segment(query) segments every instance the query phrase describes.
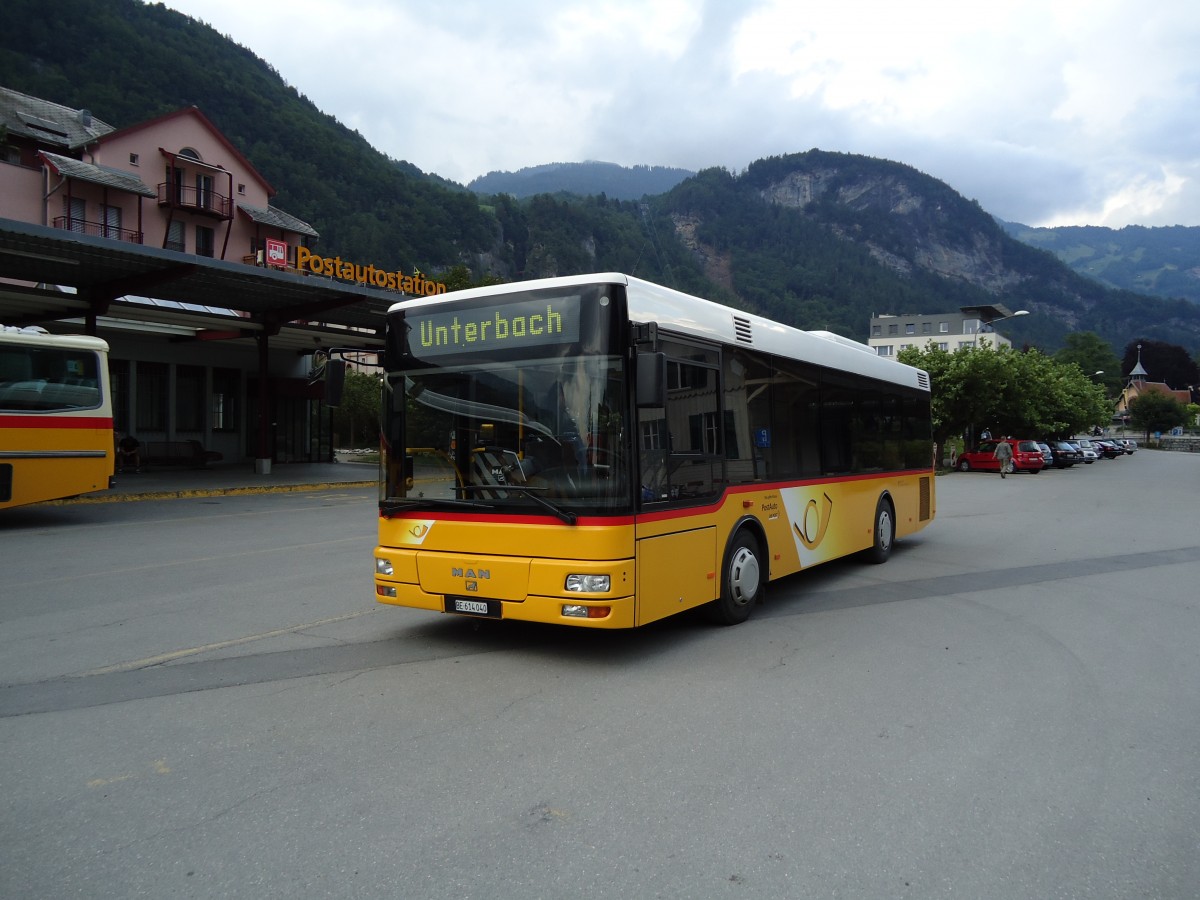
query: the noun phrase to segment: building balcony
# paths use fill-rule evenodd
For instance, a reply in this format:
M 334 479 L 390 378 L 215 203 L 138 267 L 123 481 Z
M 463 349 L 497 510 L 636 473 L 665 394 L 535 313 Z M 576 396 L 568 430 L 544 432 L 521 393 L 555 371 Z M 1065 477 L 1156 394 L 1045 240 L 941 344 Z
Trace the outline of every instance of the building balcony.
M 233 219 L 233 202 L 231 198 L 211 190 L 165 182 L 157 186 L 158 207 L 184 211 L 224 220 Z
M 53 221 L 53 227 L 73 232 L 139 244 L 143 243 L 144 233 L 139 231 L 117 227 L 105 223 L 89 221 L 78 218 L 65 216 L 58 216 Z

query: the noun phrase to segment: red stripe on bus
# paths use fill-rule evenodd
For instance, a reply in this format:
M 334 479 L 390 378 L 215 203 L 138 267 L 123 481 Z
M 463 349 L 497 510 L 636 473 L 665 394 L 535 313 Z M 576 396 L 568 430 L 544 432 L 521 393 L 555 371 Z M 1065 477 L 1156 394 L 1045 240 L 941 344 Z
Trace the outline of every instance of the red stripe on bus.
M 25 415 L 6 415 L 0 414 L 0 428 L 32 428 L 55 429 L 60 428 L 99 429 L 112 430 L 113 419 L 109 417 L 65 416 L 49 414 L 39 416 Z
M 932 476 L 930 469 L 913 469 L 843 476 L 834 476 L 801 480 L 748 484 L 727 488 L 720 496 L 710 503 L 692 506 L 673 506 L 667 509 L 641 512 L 635 515 L 624 514 L 610 517 L 596 516 L 580 516 L 573 526 L 568 526 L 556 517 L 548 515 L 523 515 L 513 516 L 492 512 L 453 512 L 426 510 L 405 511 L 389 514 L 379 513 L 382 519 L 407 519 L 504 524 L 555 524 L 567 527 L 592 526 L 627 526 L 639 522 L 654 522 L 714 513 L 733 496 L 746 493 L 760 494 L 767 491 L 809 486 L 895 478 L 906 476 Z

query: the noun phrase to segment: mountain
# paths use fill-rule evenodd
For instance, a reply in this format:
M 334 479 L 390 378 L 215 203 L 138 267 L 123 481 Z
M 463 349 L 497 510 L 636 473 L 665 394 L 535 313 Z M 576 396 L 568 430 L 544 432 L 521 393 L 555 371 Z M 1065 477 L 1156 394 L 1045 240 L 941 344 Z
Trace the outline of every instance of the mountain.
M 1138 337 L 1200 348 L 1200 305 L 1114 289 L 1074 271 L 1050 253 L 1013 239 L 989 214 L 944 183 L 901 163 L 816 150 L 757 161 L 739 175 L 716 167 L 685 177 L 678 170 L 587 164 L 538 167 L 525 175 L 590 176 L 572 192 L 561 190 L 566 181 L 528 197 L 512 185 L 483 195 L 383 154 L 287 84 L 270 65 L 208 27 L 162 6 L 131 0 L 7 0 L 0 8 L 0 84 L 77 108 L 87 108 L 118 129 L 194 103 L 278 190 L 273 204 L 315 226 L 323 253 L 442 275 L 455 285 L 490 277 L 517 279 L 595 271 L 622 271 L 764 314 L 803 328 L 823 328 L 863 341 L 872 314 L 949 312 L 962 306 L 999 303 L 1032 313 L 1003 325 L 1013 340 L 1055 350 L 1072 331 L 1095 331 L 1119 351 Z M 639 183 L 630 196 L 614 185 L 662 174 L 676 181 L 657 195 Z
M 624 167 L 608 162 L 587 161 L 582 163 L 556 163 L 525 168 L 512 172 L 494 171 L 473 180 L 466 187 L 479 194 L 507 194 L 517 198 L 526 198 L 539 194 L 569 193 L 582 196 L 599 195 L 622 200 L 636 200 L 645 196 L 665 193 L 695 173 L 684 169 L 654 166 Z
M 1076 271 L 1112 287 L 1166 297 L 1181 297 L 1200 304 L 1200 227 L 1173 226 L 1161 227 L 1127 226 L 1119 230 L 1094 226 L 1078 226 L 1037 228 L 1015 223 L 1001 222 L 1006 232 L 1024 243 L 1049 251 Z
M 755 162 L 740 176 L 713 169 L 685 182 L 660 199 L 678 234 L 704 262 L 706 275 L 727 287 L 752 308 L 778 318 L 795 317 L 807 327 L 825 327 L 861 339 L 867 319 L 874 313 L 936 313 L 970 305 L 997 304 L 1032 313 L 1002 326 L 1014 341 L 1056 350 L 1071 331 L 1094 331 L 1118 349 L 1140 336 L 1182 344 L 1194 353 L 1200 345 L 1200 305 L 1113 289 L 1076 273 L 1049 253 L 1013 240 L 975 201 L 968 201 L 944 183 L 903 164 L 859 156 L 812 150 Z

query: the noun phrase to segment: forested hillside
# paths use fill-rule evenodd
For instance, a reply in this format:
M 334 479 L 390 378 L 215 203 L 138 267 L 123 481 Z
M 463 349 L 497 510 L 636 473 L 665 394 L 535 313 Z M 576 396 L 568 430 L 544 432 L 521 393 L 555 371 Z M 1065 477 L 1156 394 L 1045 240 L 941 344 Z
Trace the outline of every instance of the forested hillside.
M 520 199 L 542 194 L 568 193 L 582 196 L 603 195 L 608 199 L 635 200 L 664 193 L 695 173 L 683 169 L 644 165 L 625 167 L 611 163 L 590 161 L 581 163 L 556 163 L 529 167 L 513 172 L 491 172 L 470 182 L 467 188 L 482 194 L 507 194 Z
M 987 302 L 1034 313 L 1005 324 L 1014 340 L 1056 349 L 1069 332 L 1095 331 L 1119 351 L 1135 336 L 1181 343 L 1193 354 L 1200 346 L 1200 305 L 1110 289 L 1073 271 L 1052 255 L 1012 239 L 986 212 L 942 182 L 899 163 L 816 150 L 758 161 L 740 175 L 715 167 L 679 181 L 677 171 L 636 166 L 632 171 L 676 180 L 670 191 L 634 200 L 579 181 L 580 196 L 546 191 L 522 199 L 509 189 L 481 195 L 380 153 L 283 81 L 271 66 L 208 27 L 163 7 L 134 0 L 7 0 L 0 8 L 0 85 L 91 112 L 119 129 L 190 104 L 199 107 L 279 192 L 273 203 L 316 227 L 323 252 L 449 277 L 452 283 L 489 278 L 514 279 L 610 270 L 625 272 L 773 316 L 798 327 L 827 329 L 863 341 L 871 314 L 934 313 Z
M 1200 227 L 1173 226 L 1152 228 L 1133 226 L 1116 229 L 1092 226 L 1073 226 L 1046 228 L 1035 228 L 1015 223 L 1002 223 L 1008 233 L 1025 243 L 1048 251 L 1075 270 L 1110 286 L 1165 297 L 1181 297 L 1200 304 Z
M 1051 255 L 1010 238 L 989 214 L 945 184 L 910 167 L 885 160 L 815 150 L 758 161 L 739 177 L 722 170 L 706 170 L 655 201 L 705 257 L 710 278 L 728 272 L 727 285 L 752 307 L 778 317 L 789 311 L 808 328 L 825 327 L 862 340 L 868 318 L 874 313 L 935 313 L 983 303 L 1000 303 L 1012 310 L 1029 310 L 1031 314 L 1005 323 L 1004 331 L 1016 341 L 1056 350 L 1070 332 L 1093 331 L 1119 350 L 1136 334 L 1182 344 L 1194 352 L 1200 345 L 1200 305 L 1113 290 L 1076 273 Z

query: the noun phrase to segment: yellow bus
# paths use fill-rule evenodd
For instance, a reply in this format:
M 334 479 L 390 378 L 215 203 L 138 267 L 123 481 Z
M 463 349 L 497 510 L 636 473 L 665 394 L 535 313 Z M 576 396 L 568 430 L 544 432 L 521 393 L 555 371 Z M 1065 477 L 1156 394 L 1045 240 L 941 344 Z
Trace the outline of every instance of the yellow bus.
M 929 381 L 925 372 L 878 356 L 866 346 L 829 333 L 804 331 L 621 274 L 599 274 L 501 285 L 398 303 L 387 315 L 378 539 L 375 587 L 378 602 L 466 616 L 627 629 L 701 606 L 716 623 L 741 623 L 764 598 L 766 583 L 855 552 L 882 563 L 896 541 L 930 524 L 935 512 Z
M 0 509 L 47 501 L 108 489 L 113 480 L 115 449 L 106 342 L 96 337 L 48 334 L 41 328 L 18 328 L 0 326 Z

